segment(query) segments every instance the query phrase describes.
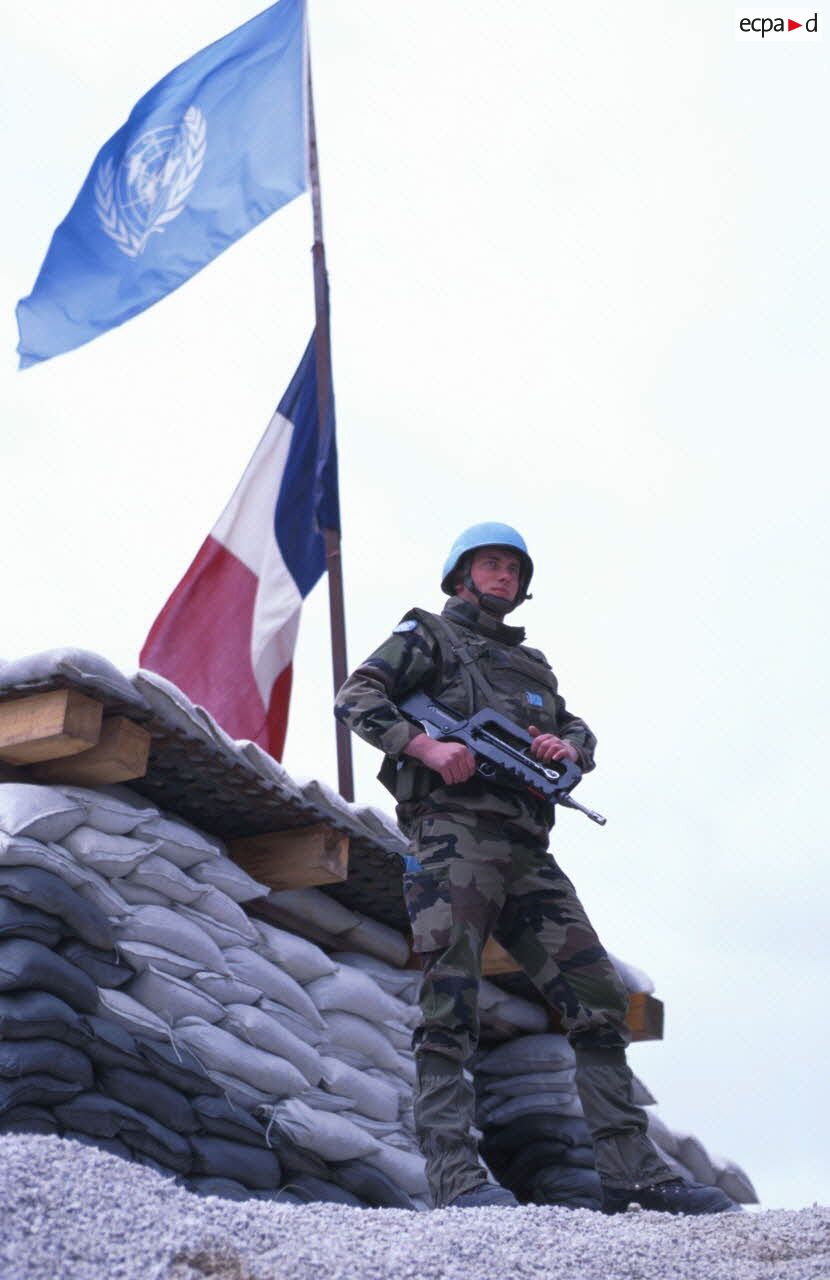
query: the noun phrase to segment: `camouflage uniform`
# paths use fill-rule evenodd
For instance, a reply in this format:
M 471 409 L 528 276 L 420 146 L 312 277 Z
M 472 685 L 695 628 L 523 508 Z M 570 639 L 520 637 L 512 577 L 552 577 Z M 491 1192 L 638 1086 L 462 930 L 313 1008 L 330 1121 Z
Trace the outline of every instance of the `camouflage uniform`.
M 547 804 L 522 791 L 494 785 L 477 775 L 465 783 L 446 786 L 437 774 L 401 753 L 420 729 L 399 712 L 396 704 L 419 686 L 463 716 L 488 705 L 526 728 L 531 724 L 569 740 L 577 749 L 582 770 L 592 770 L 595 739 L 587 725 L 568 711 L 544 655 L 523 645 L 524 629 L 509 626 L 458 598 L 449 601 L 440 617 L 413 609 L 384 644 L 351 675 L 338 693 L 335 716 L 386 754 L 380 777 L 396 796 L 399 825 L 411 841 L 403 891 L 424 975 L 421 998 L 423 1023 L 414 1036 L 418 1072 L 415 1117 L 435 1204 L 444 1204 L 479 1185 L 484 1177 L 469 1130 L 473 1117 L 473 1097 L 462 1070 L 479 1041 L 478 996 L 482 948 L 491 933 L 512 954 L 559 1016 L 577 1055 L 577 1085 L 594 1142 L 597 1168 L 606 1185 L 626 1188 L 667 1180 L 673 1176 L 645 1135 L 646 1116 L 632 1101 L 632 1077 L 625 1061 L 627 996 L 567 877 L 546 850 L 554 814 Z

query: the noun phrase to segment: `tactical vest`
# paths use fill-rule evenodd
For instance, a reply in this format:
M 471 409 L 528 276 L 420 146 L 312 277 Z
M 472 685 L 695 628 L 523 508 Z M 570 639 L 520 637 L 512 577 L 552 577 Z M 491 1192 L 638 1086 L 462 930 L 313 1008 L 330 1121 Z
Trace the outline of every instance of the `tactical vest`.
M 466 717 L 484 708 L 496 710 L 526 729 L 533 723 L 543 732 L 556 733 L 558 705 L 556 677 L 542 653 L 525 645 L 510 645 L 454 622 L 444 616 L 414 607 L 405 617 L 419 622 L 435 641 L 440 655 L 435 676 L 425 690 L 459 715 Z M 407 756 L 397 760 L 386 757 L 378 777 L 400 803 L 420 800 L 444 785 L 436 773 Z M 452 789 L 460 799 L 464 789 L 481 790 L 486 785 L 477 777 Z

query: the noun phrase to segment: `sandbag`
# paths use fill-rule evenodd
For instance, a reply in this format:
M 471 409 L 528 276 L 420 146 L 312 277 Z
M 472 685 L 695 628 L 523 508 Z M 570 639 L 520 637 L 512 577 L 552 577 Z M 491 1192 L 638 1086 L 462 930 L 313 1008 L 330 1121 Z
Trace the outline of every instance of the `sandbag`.
M 25 1104 L 11 1108 L 0 1115 L 0 1134 L 9 1133 L 41 1134 L 46 1135 L 55 1134 L 59 1128 L 58 1122 L 52 1112 L 43 1107 Z
M 138 884 L 133 883 L 126 877 L 118 880 L 118 890 L 125 903 L 133 907 L 150 905 L 170 908 L 172 904 L 171 899 L 165 894 Z
M 369 975 L 348 966 L 338 965 L 332 973 L 309 982 L 305 985 L 305 991 L 319 1011 L 340 1010 L 353 1013 L 373 1022 L 396 1022 L 411 1015 L 409 1007 L 385 993 Z
M 30 939 L 50 948 L 56 946 L 62 934 L 61 924 L 57 917 L 49 915 L 33 906 L 28 906 L 9 898 L 0 897 L 0 939 L 8 937 L 20 937 Z
M 132 1070 L 117 1067 L 103 1070 L 99 1074 L 100 1083 L 104 1093 L 117 1100 L 135 1108 L 177 1133 L 188 1134 L 198 1131 L 200 1125 L 193 1108 L 185 1096 L 176 1089 L 149 1076 Z
M 99 994 L 99 1003 L 98 1012 L 127 1029 L 132 1034 L 152 1039 L 166 1041 L 169 1034 L 169 1028 L 166 1022 L 123 991 L 113 990 L 101 990 Z
M 350 1098 L 355 1109 L 367 1116 L 382 1121 L 397 1121 L 399 1113 L 399 1094 L 390 1086 L 378 1079 L 374 1079 L 330 1056 L 323 1056 L 321 1060 L 324 1081 L 327 1087 Z
M 79 867 L 69 853 L 56 844 L 45 844 L 40 841 L 27 837 L 13 836 L 0 832 L 0 867 L 26 867 L 39 868 L 57 876 L 72 888 L 76 888 L 83 879 L 83 869 Z
M 83 805 L 70 799 L 55 788 L 19 782 L 0 783 L 0 830 L 11 835 L 28 836 L 43 842 L 59 841 L 86 819 L 86 810 Z
M 40 943 L 27 939 L 7 939 L 0 941 L 0 991 L 28 990 L 43 991 L 57 996 L 81 1012 L 93 1013 L 97 1008 L 98 993 L 94 983 L 79 969 Z
M 159 1080 L 188 1095 L 202 1095 L 219 1096 L 222 1091 L 219 1085 L 213 1080 L 199 1060 L 183 1045 L 173 1045 L 139 1038 L 137 1044 L 143 1063 L 151 1068 L 154 1074 Z
M 126 1160 L 133 1160 L 133 1154 L 127 1146 L 117 1138 L 109 1138 L 90 1135 L 74 1130 L 65 1130 L 62 1135 L 63 1139 L 74 1141 L 84 1146 L 93 1147 Z
M 28 1040 L 0 1041 L 0 1078 L 14 1078 L 39 1073 L 44 1073 L 78 1086 L 79 1090 L 91 1088 L 93 1083 L 93 1070 L 89 1058 L 78 1049 L 50 1038 L 33 1038 Z
M 229 858 L 222 857 L 200 862 L 190 869 L 190 874 L 194 880 L 205 886 L 214 886 L 238 904 L 266 896 L 270 891 L 269 887 L 258 882 Z
M 88 1044 L 84 1046 L 86 1052 L 97 1068 L 122 1067 L 137 1071 L 146 1070 L 146 1065 L 140 1051 L 138 1043 L 131 1033 L 123 1026 L 103 1016 L 93 1015 L 85 1019 L 90 1034 Z
M 552 1033 L 519 1037 L 478 1056 L 475 1063 L 475 1072 L 485 1074 L 510 1075 L 542 1071 L 548 1071 L 575 1065 L 575 1053 L 564 1035 Z
M 151 944 L 119 939 L 116 944 L 117 951 L 134 970 L 139 972 L 151 966 L 158 971 L 183 979 L 190 979 L 199 971 L 200 961 L 179 955 L 165 948 Z
M 61 840 L 62 846 L 72 854 L 78 863 L 110 878 L 130 875 L 157 847 L 157 842 L 143 841 L 126 836 L 105 833 L 89 825 L 81 824 Z
M 317 1086 L 323 1076 L 323 1064 L 319 1053 L 280 1022 L 261 1009 L 246 1004 L 232 1004 L 224 1011 L 223 1027 L 238 1038 L 256 1047 L 277 1055 L 292 1063 L 304 1076 L 309 1085 Z
M 190 976 L 190 982 L 194 988 L 205 993 L 224 1006 L 235 1004 L 256 1004 L 262 994 L 259 989 L 230 975 L 218 974 L 203 970 L 199 970 Z
M 279 915 L 280 923 L 303 931 L 304 924 L 309 924 L 329 935 L 336 936 L 347 933 L 359 924 L 360 918 L 329 895 L 316 888 L 305 888 L 270 893 L 268 900 L 269 907 Z
M 106 917 L 124 918 L 131 913 L 132 909 L 126 902 L 116 886 L 120 884 L 120 880 L 111 880 L 96 871 L 91 867 L 84 867 L 79 864 L 75 864 L 78 875 L 76 887 L 80 896 L 90 903 Z
M 341 1047 L 364 1056 L 377 1066 L 388 1070 L 402 1072 L 401 1060 L 398 1054 L 381 1032 L 365 1019 L 351 1013 L 334 1010 L 328 1014 L 327 1021 L 330 1048 L 333 1056 L 337 1056 L 337 1049 Z
M 255 920 L 254 924 L 259 935 L 257 951 L 300 983 L 306 983 L 335 972 L 336 966 L 320 947 L 304 938 L 261 920 Z
M 391 965 L 403 968 L 408 964 L 410 956 L 410 944 L 408 938 L 401 932 L 377 920 L 362 915 L 357 926 L 338 939 L 345 950 L 364 951 L 383 960 Z
M 183 1042 L 207 1067 L 235 1076 L 271 1097 L 284 1097 L 300 1093 L 307 1087 L 307 1081 L 300 1071 L 285 1059 L 252 1046 L 218 1027 L 202 1022 L 186 1020 L 177 1027 L 174 1037 L 176 1043 Z
M 0 1115 L 20 1106 L 30 1105 L 52 1109 L 57 1104 L 66 1102 L 81 1092 L 82 1086 L 53 1076 L 44 1072 L 39 1072 L 13 1079 L 0 1079 Z
M 339 1163 L 331 1167 L 331 1176 L 338 1184 L 354 1194 L 371 1207 L 382 1207 L 415 1210 L 416 1206 L 408 1195 L 378 1168 L 363 1160 L 356 1159 Z
M 89 1033 L 80 1014 L 59 997 L 42 991 L 25 991 L 0 994 L 0 1040 L 16 1040 L 46 1037 L 80 1047 L 89 1037 Z
M 732 1161 L 723 1161 L 717 1171 L 717 1186 L 722 1190 L 734 1201 L 739 1204 L 758 1204 L 758 1196 L 751 1181 L 743 1169 Z
M 531 1202 L 541 1205 L 561 1205 L 573 1208 L 599 1209 L 602 1205 L 603 1197 L 602 1185 L 598 1175 L 594 1170 L 556 1165 L 551 1165 L 539 1171 L 533 1180 L 530 1196 Z
M 575 1092 L 537 1093 L 515 1097 L 486 1105 L 479 1104 L 476 1110 L 476 1122 L 480 1127 L 509 1124 L 522 1116 L 541 1114 L 553 1114 L 563 1116 L 583 1116 L 581 1103 Z
M 332 952 L 331 959 L 340 964 L 346 964 L 370 974 L 385 991 L 410 1005 L 416 1004 L 423 976 L 419 970 L 402 969 L 391 965 L 376 957 L 357 952 L 343 950 Z
M 201 1128 L 211 1135 L 226 1138 L 258 1147 L 266 1147 L 264 1127 L 245 1111 L 229 1102 L 226 1098 L 200 1095 L 192 1098 L 192 1107 Z
M 194 1194 L 204 1197 L 213 1197 L 233 1201 L 247 1201 L 253 1198 L 254 1193 L 240 1182 L 232 1179 L 223 1177 L 191 1176 L 187 1182 L 188 1189 Z M 298 1198 L 296 1203 L 303 1203 Z
M 216 838 L 211 838 L 182 822 L 163 817 L 155 817 L 145 821 L 139 822 L 133 832 L 134 838 L 147 838 L 161 841 L 156 852 L 184 870 L 194 865 L 224 855 L 224 845 Z
M 206 889 L 168 859 L 152 852 L 126 876 L 126 881 L 130 888 L 152 892 L 173 902 L 186 905 L 200 904 Z
M 119 942 L 151 944 L 198 962 L 199 967 L 221 973 L 227 972 L 227 965 L 219 948 L 204 932 L 183 915 L 183 910 L 173 911 L 162 907 L 149 906 L 138 908 L 114 929 Z
M 248 948 L 231 946 L 225 953 L 225 960 L 233 975 L 244 982 L 256 987 L 268 998 L 288 1006 L 312 1024 L 323 1028 L 325 1024 L 314 1004 L 301 986 L 292 977 L 264 958 Z
M 325 1022 L 315 1010 L 315 1020 L 313 1024 L 306 1018 L 284 1004 L 261 996 L 257 1006 L 278 1020 L 289 1029 L 298 1037 L 313 1047 L 318 1047 L 327 1043 L 328 1039 Z
M 332 1113 L 314 1111 L 297 1098 L 276 1104 L 271 1111 L 270 1118 L 276 1130 L 296 1146 L 310 1151 L 325 1161 L 340 1161 L 365 1157 L 380 1149 L 380 1143 L 352 1122 Z
M 428 1192 L 425 1161 L 420 1153 L 402 1150 L 380 1141 L 377 1149 L 366 1154 L 365 1159 L 367 1163 L 376 1168 L 409 1195 L 423 1194 Z
M 155 1121 L 150 1116 L 144 1116 L 145 1126 L 139 1129 L 121 1129 L 120 1138 L 138 1156 L 142 1165 L 152 1161 L 152 1167 L 161 1166 L 158 1171 L 164 1173 L 169 1169 L 179 1174 L 188 1174 L 192 1166 L 192 1154 L 189 1140 Z
M 193 1172 L 208 1176 L 231 1178 L 247 1187 L 259 1189 L 276 1189 L 280 1184 L 282 1173 L 278 1159 L 274 1153 L 264 1148 L 260 1150 L 249 1145 L 211 1136 L 196 1136 L 191 1139 L 193 1158 Z
M 115 948 L 107 951 L 90 946 L 79 939 L 67 939 L 57 947 L 58 954 L 85 973 L 98 987 L 115 988 L 122 986 L 134 976 L 130 968 L 120 963 Z
M 116 835 L 129 835 L 139 823 L 158 816 L 158 810 L 141 797 L 125 788 L 113 787 L 87 788 L 71 784 L 62 784 L 59 789 L 66 798 L 83 806 L 86 813 L 85 823 L 102 833 Z
M 47 871 L 26 867 L 0 867 L 0 894 L 59 918 L 66 932 L 71 932 L 93 946 L 108 950 L 114 945 L 113 932 L 107 917 L 57 876 Z
M 187 920 L 223 950 L 234 947 L 250 948 L 256 940 L 256 933 L 249 921 L 242 927 L 225 923 L 206 911 L 201 909 L 204 904 L 204 899 L 199 899 L 196 905 L 190 906 L 180 905 L 177 910 L 181 917 Z
M 514 1096 L 524 1096 L 536 1092 L 559 1091 L 571 1086 L 575 1091 L 575 1067 L 565 1067 L 555 1071 L 542 1071 L 507 1077 L 493 1075 L 476 1077 L 476 1088 L 482 1097 L 496 1096 L 503 1098 Z
M 304 1203 L 334 1203 L 362 1209 L 368 1207 L 360 1198 L 336 1183 L 307 1174 L 293 1175 L 282 1190 L 289 1192 L 300 1199 Z
M 127 989 L 129 995 L 163 1019 L 167 1024 L 174 1026 L 185 1017 L 196 1017 L 211 1023 L 220 1022 L 225 1016 L 225 1009 L 220 1003 L 204 993 L 193 988 L 189 982 L 158 971 L 150 965 L 134 978 Z

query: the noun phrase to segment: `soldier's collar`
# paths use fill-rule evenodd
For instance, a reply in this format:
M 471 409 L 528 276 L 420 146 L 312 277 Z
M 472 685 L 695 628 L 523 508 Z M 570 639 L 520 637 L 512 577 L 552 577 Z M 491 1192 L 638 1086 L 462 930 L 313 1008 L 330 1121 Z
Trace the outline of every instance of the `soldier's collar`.
M 451 621 L 469 628 L 483 635 L 510 646 L 518 645 L 524 642 L 526 634 L 524 627 L 510 626 L 490 615 L 468 602 L 455 597 L 445 604 L 443 614 Z

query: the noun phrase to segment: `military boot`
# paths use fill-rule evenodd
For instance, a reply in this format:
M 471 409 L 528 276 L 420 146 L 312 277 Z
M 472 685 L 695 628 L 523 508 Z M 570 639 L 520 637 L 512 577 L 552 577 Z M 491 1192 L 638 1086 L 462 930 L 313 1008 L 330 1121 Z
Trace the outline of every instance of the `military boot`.
M 718 1188 L 676 1178 L 649 1185 L 625 1189 L 603 1187 L 602 1213 L 609 1214 L 624 1212 L 630 1204 L 635 1203 L 646 1209 L 675 1214 L 699 1215 L 729 1212 L 740 1212 L 740 1207 Z
M 426 1162 L 427 1179 L 435 1207 L 443 1207 L 463 1196 L 487 1186 L 487 1174 L 478 1157 L 477 1143 L 470 1131 L 474 1118 L 474 1092 L 472 1086 L 464 1077 L 462 1065 L 440 1054 L 424 1052 L 416 1055 L 417 1083 L 414 1101 L 414 1117 L 416 1134 Z
M 475 1189 L 457 1196 L 445 1206 L 449 1208 L 511 1207 L 518 1207 L 519 1203 L 513 1194 L 508 1189 L 497 1184 L 485 1182 Z

